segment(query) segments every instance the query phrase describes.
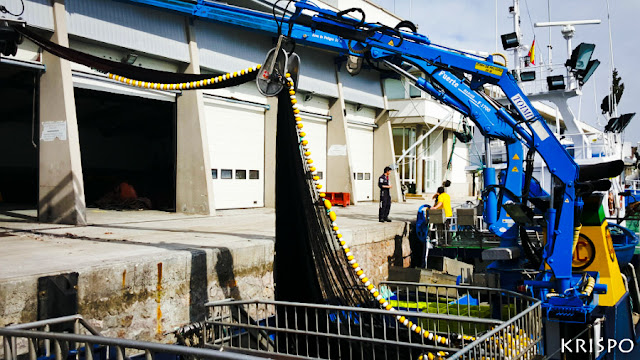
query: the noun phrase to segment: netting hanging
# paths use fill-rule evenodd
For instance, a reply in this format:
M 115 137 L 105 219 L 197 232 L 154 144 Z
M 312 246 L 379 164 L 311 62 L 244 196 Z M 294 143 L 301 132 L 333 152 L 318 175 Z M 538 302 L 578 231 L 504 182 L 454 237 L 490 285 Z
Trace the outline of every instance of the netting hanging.
M 357 306 L 367 303 L 369 296 L 352 271 L 346 267 L 338 244 L 332 237 L 331 225 L 325 213 L 325 209 L 316 193 L 312 179 L 303 158 L 288 92 L 284 91 L 279 94 L 277 135 L 276 140 L 276 237 L 274 266 L 275 296 L 277 300 L 317 303 L 328 303 Z

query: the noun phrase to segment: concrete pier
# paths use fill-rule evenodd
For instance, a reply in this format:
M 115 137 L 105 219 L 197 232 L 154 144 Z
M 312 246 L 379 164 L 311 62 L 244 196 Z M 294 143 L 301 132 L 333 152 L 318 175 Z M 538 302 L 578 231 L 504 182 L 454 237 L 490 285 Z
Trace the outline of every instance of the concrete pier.
M 77 296 L 79 313 L 108 335 L 140 340 L 173 341 L 173 337 L 164 334 L 176 327 L 204 319 L 204 304 L 207 300 L 273 298 L 273 272 L 275 213 L 273 209 L 262 208 L 246 210 L 223 210 L 212 216 L 150 211 L 111 211 L 87 209 L 87 226 L 37 223 L 36 211 L 0 210 L 0 326 L 37 320 L 37 284 L 40 277 L 78 272 Z M 344 238 L 350 243 L 352 251 L 368 274 L 376 283 L 387 278 L 390 266 L 407 266 L 410 252 L 408 240 L 408 224 L 414 217 L 420 202 L 411 201 L 401 204 L 393 203 L 391 210 L 392 223 L 378 223 L 377 218 L 378 202 L 335 209 Z

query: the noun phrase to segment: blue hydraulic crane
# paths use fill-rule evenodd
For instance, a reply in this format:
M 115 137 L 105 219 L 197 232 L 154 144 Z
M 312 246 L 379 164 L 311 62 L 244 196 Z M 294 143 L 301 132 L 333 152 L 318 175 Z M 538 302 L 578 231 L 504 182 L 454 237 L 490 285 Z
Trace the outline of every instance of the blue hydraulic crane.
M 492 56 L 486 58 L 450 49 L 432 43 L 428 37 L 409 30 L 364 22 L 364 14 L 358 9 L 336 12 L 321 8 L 309 2 L 299 1 L 295 3 L 295 12 L 282 16 L 282 27 L 276 24 L 273 15 L 210 1 L 196 1 L 130 0 L 134 2 L 170 9 L 214 21 L 287 38 L 298 43 L 330 50 L 361 59 L 366 56 L 413 80 L 416 86 L 473 121 L 484 136 L 505 141 L 508 149 L 508 170 L 502 186 L 496 183 L 494 170 L 486 171 L 486 184 L 504 190 L 503 196 L 488 197 L 494 201 L 501 197 L 502 204 L 488 204 L 489 209 L 501 209 L 494 215 L 489 215 L 490 230 L 502 239 L 501 247 L 518 247 L 518 230 L 502 205 L 506 203 L 519 203 L 522 195 L 523 152 L 522 144 L 540 154 L 557 180 L 554 198 L 562 199 L 557 207 L 551 206 L 546 210 L 547 238 L 544 257 L 554 280 L 543 285 L 563 293 L 574 285 L 571 265 L 575 210 L 579 202 L 575 191 L 579 169 L 572 157 L 567 153 L 505 67 L 495 62 Z M 513 106 L 513 110 L 508 110 L 484 94 L 483 87 L 486 83 L 500 87 Z M 421 71 L 426 77 L 414 77 L 403 69 L 405 64 L 411 64 Z

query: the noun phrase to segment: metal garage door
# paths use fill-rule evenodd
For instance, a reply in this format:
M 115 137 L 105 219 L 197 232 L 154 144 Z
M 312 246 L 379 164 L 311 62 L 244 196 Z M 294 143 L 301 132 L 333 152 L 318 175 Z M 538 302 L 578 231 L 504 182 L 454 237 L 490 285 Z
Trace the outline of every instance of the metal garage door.
M 375 110 L 371 108 L 366 108 L 358 105 L 346 104 L 348 128 L 349 148 L 354 182 L 356 201 L 373 201 L 373 193 L 374 179 L 376 175 L 373 168 L 373 134 L 375 118 Z M 379 172 L 383 171 L 380 168 Z
M 319 183 L 326 189 L 327 167 L 326 152 L 327 154 L 327 119 L 311 114 L 302 112 L 301 116 L 303 120 L 304 127 L 309 143 L 309 149 L 312 154 L 312 159 L 320 177 Z
M 265 108 L 261 105 L 243 104 L 210 98 L 205 96 L 205 115 L 210 157 L 211 173 L 213 180 L 213 190 L 215 206 L 219 209 L 264 207 L 264 114 Z
M 304 127 L 312 154 L 312 159 L 320 177 L 319 183 L 326 189 L 327 169 L 327 121 L 330 120 L 329 111 L 329 99 L 313 94 L 307 94 L 301 91 L 299 99 L 304 99 L 298 103 L 303 121 Z

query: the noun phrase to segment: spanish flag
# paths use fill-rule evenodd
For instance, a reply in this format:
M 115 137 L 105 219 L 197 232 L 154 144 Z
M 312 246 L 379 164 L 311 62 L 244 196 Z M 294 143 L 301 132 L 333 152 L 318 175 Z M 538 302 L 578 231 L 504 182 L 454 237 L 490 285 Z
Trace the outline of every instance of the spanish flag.
M 532 43 L 531 47 L 528 53 L 528 56 L 532 65 L 535 65 L 535 37 Z

